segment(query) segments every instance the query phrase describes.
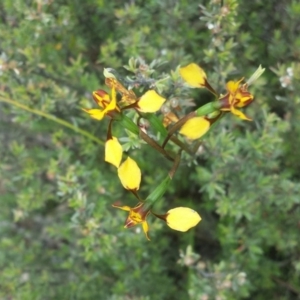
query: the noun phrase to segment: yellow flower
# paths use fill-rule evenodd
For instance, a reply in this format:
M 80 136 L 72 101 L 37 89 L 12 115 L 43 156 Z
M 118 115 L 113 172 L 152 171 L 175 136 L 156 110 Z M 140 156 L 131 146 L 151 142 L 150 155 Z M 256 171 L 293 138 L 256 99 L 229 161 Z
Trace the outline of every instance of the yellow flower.
M 218 101 L 219 109 L 222 111 L 230 112 L 235 115 L 244 120 L 252 120 L 243 113 L 236 108 L 243 108 L 248 105 L 253 101 L 254 97 L 247 89 L 248 87 L 247 83 L 242 85 L 243 78 L 237 82 L 233 81 L 229 81 L 226 85 L 227 94 L 224 96 L 220 96 Z M 203 69 L 195 63 L 192 63 L 187 66 L 180 69 L 180 73 L 182 77 L 191 87 L 196 88 L 200 88 L 205 87 L 214 94 L 217 95 L 217 94 L 207 81 L 207 77 Z
M 170 210 L 164 215 L 158 215 L 152 212 L 150 207 L 147 202 L 140 202 L 133 208 L 127 206 L 123 206 L 113 205 L 113 207 L 130 212 L 125 222 L 125 228 L 129 228 L 142 223 L 143 230 L 148 240 L 150 240 L 148 233 L 149 231 L 149 226 L 146 220 L 151 211 L 152 214 L 160 219 L 164 220 L 171 229 L 183 232 L 185 232 L 191 228 L 196 226 L 200 222 L 201 218 L 199 214 L 195 211 L 189 208 L 185 207 L 178 207 Z
M 118 168 L 121 162 L 123 152 L 122 147 L 117 138 L 115 137 L 111 137 L 113 138 L 108 139 L 105 144 L 105 161 L 112 164 L 117 168 Z
M 142 223 L 142 227 L 145 234 L 148 240 L 150 240 L 149 235 L 148 237 L 149 228 L 148 224 L 146 220 L 146 219 L 150 212 L 150 210 L 144 202 L 140 202 L 133 208 L 132 208 L 128 206 L 121 206 L 113 205 L 113 207 L 118 208 L 122 210 L 127 211 L 129 212 L 129 216 L 127 218 L 125 222 L 125 228 L 129 228 Z
M 192 63 L 182 68 L 181 67 L 179 71 L 182 78 L 188 83 L 190 87 L 195 88 L 199 88 L 206 87 L 206 84 L 207 78 L 206 74 L 202 68 L 196 64 L 194 63 Z
M 195 226 L 200 222 L 201 218 L 199 214 L 196 211 L 186 207 L 178 207 L 173 209 L 169 210 L 165 216 L 165 220 L 167 224 L 171 229 L 183 232 L 185 232 L 191 228 Z
M 206 118 L 202 117 L 194 117 L 185 122 L 184 124 L 181 128 L 179 132 L 179 133 L 184 135 L 188 138 L 192 140 L 197 139 L 201 137 L 208 131 L 210 127 L 210 123 Z
M 155 90 L 149 90 L 141 97 L 137 103 L 138 109 L 140 111 L 146 113 L 153 113 L 158 111 L 166 100 L 166 99 L 157 94 Z
M 241 85 L 240 84 L 243 80 L 243 78 L 236 82 L 232 81 L 229 81 L 226 85 L 227 93 L 225 96 L 221 96 L 219 99 L 220 105 L 220 110 L 225 111 L 229 111 L 240 118 L 244 120 L 252 120 L 249 118 L 243 113 L 237 109 L 235 108 L 240 108 L 244 107 L 248 105 L 253 101 L 254 97 L 252 94 L 247 91 L 247 84 Z
M 141 171 L 137 164 L 134 160 L 129 157 L 121 164 L 121 165 L 118 169 L 118 175 L 121 182 L 124 188 L 126 189 L 135 191 L 139 189 L 141 180 Z
M 93 92 L 93 97 L 95 101 L 102 109 L 86 109 L 82 108 L 82 110 L 86 112 L 93 118 L 98 120 L 102 120 L 103 119 L 105 115 L 109 114 L 114 111 L 120 111 L 116 103 L 116 92 L 114 87 L 113 86 L 112 91 L 111 100 L 107 93 L 101 90 L 100 90 Z

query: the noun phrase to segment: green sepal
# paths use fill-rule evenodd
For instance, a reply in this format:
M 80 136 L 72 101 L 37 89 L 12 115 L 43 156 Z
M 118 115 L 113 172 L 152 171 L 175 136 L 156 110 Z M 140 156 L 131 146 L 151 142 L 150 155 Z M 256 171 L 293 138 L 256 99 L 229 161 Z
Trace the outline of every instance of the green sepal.
M 218 101 L 214 101 L 209 103 L 208 103 L 200 107 L 195 111 L 197 116 L 204 116 L 212 113 L 220 109 L 220 103 L 216 102 Z

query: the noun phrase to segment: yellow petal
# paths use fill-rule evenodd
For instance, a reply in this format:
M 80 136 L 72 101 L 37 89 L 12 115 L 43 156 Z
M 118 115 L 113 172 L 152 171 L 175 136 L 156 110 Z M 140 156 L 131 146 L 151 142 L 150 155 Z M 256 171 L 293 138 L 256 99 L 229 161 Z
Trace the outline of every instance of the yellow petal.
M 208 131 L 210 127 L 210 123 L 209 121 L 202 117 L 196 117 L 189 119 L 181 128 L 179 132 L 179 133 L 184 135 L 188 138 L 192 140 L 197 139 L 201 137 Z
M 122 147 L 117 138 L 113 137 L 112 138 L 112 139 L 107 140 L 107 141 L 105 144 L 105 161 L 112 164 L 117 168 L 118 168 L 121 162 L 123 152 Z
M 92 93 L 93 98 L 98 105 L 102 108 L 103 108 L 110 102 L 110 98 L 109 96 L 105 91 L 101 90 L 97 90 Z
M 137 164 L 134 160 L 129 157 L 122 163 L 118 170 L 118 175 L 120 180 L 122 184 L 125 189 L 134 190 L 138 190 L 140 185 L 141 179 L 141 172 Z
M 240 80 L 236 82 L 232 81 L 227 82 L 226 87 L 229 92 L 233 94 L 236 92 L 239 87 L 240 83 L 242 82 L 244 78 L 240 79 Z
M 235 115 L 241 119 L 244 120 L 252 121 L 252 119 L 248 117 L 243 113 L 240 111 L 236 109 L 232 106 L 231 109 L 231 113 Z
M 199 214 L 195 211 L 189 208 L 185 207 L 178 207 L 173 209 L 172 209 L 167 212 L 166 221 L 168 226 L 173 229 L 175 230 L 184 232 L 195 226 L 200 222 L 201 218 Z
M 238 91 L 236 95 L 236 100 L 235 107 L 240 107 L 238 108 L 244 107 L 250 104 L 253 100 L 253 95 L 248 92 L 244 92 Z
M 111 205 L 115 208 L 117 208 L 125 211 L 129 211 L 132 209 L 128 206 L 123 206 L 113 205 L 115 204 Z
M 142 227 L 147 239 L 150 241 L 149 234 L 148 236 L 149 228 L 147 221 L 145 221 L 142 223 Z
M 116 109 L 116 91 L 114 87 L 112 89 L 111 101 L 105 109 L 106 112 L 111 111 L 115 109 Z
M 139 111 L 147 113 L 153 113 L 158 111 L 166 100 L 166 99 L 157 94 L 155 90 L 149 90 L 142 96 L 138 102 L 138 107 Z
M 82 108 L 82 110 L 86 112 L 93 118 L 98 120 L 102 120 L 105 114 L 105 113 L 104 109 L 103 111 L 99 109 L 86 109 Z
M 206 87 L 205 86 L 206 78 L 207 78 L 206 74 L 202 68 L 196 64 L 194 63 L 192 63 L 186 66 L 187 67 L 180 68 L 179 72 L 184 81 L 188 83 L 191 87 L 196 88 Z

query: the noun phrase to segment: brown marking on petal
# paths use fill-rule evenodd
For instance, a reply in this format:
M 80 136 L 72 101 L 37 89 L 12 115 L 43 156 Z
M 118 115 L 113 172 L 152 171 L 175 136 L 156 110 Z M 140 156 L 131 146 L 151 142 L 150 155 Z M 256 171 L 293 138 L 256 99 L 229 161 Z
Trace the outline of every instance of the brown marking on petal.
M 104 108 L 110 103 L 110 98 L 108 94 L 103 90 L 97 90 L 92 93 L 93 100 L 100 106 Z
M 129 217 L 128 217 L 125 222 L 124 227 L 125 228 L 130 228 L 138 224 L 139 223 L 137 223 Z

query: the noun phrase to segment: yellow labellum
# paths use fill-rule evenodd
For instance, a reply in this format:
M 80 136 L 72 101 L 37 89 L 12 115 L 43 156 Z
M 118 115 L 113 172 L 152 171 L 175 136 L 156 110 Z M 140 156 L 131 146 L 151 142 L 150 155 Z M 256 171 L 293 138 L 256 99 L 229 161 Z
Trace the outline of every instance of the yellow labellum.
M 192 63 L 182 68 L 181 67 L 179 71 L 181 76 L 185 82 L 189 84 L 190 87 L 197 88 L 205 87 L 206 79 L 207 78 L 206 74 L 202 68 L 196 64 L 194 63 Z
M 167 224 L 171 229 L 179 231 L 184 232 L 195 226 L 200 222 L 201 218 L 199 214 L 196 211 L 186 207 L 179 207 L 172 209 L 167 212 L 166 220 Z
M 121 165 L 118 169 L 118 175 L 121 182 L 124 188 L 130 190 L 138 190 L 140 185 L 141 179 L 141 173 L 140 169 L 135 161 L 129 157 L 128 157 Z
M 116 137 L 112 137 L 112 139 L 107 140 L 107 142 L 105 144 L 105 161 L 112 164 L 113 165 L 117 168 L 118 168 L 121 162 L 123 152 L 122 147 L 117 138 Z
M 181 128 L 179 132 L 179 133 L 184 135 L 188 138 L 192 140 L 197 139 L 201 137 L 208 131 L 210 127 L 210 123 L 209 121 L 202 117 L 196 117 L 189 119 Z
M 155 90 L 149 90 L 142 96 L 138 102 L 138 107 L 139 111 L 146 113 L 153 113 L 158 111 L 166 100 L 166 99 L 157 94 Z

